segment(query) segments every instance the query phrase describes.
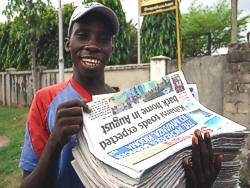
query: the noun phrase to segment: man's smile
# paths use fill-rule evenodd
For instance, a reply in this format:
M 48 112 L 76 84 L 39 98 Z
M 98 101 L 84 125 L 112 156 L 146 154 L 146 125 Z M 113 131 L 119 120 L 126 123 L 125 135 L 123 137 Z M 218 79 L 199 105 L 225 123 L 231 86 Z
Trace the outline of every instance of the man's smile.
M 101 64 L 101 61 L 99 59 L 91 58 L 86 58 L 82 57 L 81 60 L 82 63 L 87 66 L 91 68 L 94 68 Z

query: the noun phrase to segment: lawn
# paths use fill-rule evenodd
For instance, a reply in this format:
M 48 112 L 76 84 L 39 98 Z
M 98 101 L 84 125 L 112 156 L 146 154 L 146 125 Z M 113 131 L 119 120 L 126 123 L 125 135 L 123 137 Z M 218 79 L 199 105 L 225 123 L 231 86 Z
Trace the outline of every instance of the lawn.
M 28 111 L 28 108 L 21 108 L 5 107 L 0 105 L 0 136 L 8 136 L 9 140 L 8 144 L 0 148 L 0 188 L 14 188 L 19 186 L 22 176 L 22 170 L 18 169 L 18 164 L 19 160 L 24 137 L 25 129 L 25 123 Z

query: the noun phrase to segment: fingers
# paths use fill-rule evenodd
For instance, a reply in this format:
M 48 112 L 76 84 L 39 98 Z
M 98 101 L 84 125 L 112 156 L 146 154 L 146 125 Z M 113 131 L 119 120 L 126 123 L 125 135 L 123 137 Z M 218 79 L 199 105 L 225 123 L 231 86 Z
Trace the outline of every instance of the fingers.
M 201 161 L 201 165 L 202 171 L 204 175 L 204 179 L 206 179 L 210 177 L 209 164 L 209 154 L 207 146 L 203 138 L 202 139 L 201 131 L 199 130 L 195 130 L 194 134 L 195 134 L 198 139 L 198 142 L 200 150 Z
M 83 120 L 81 115 L 76 116 L 62 117 L 59 119 L 58 118 L 57 124 L 60 124 L 60 126 L 64 126 L 75 125 L 81 125 Z
M 56 120 L 55 125 L 60 126 L 80 125 L 82 124 L 82 112 L 88 112 L 88 114 L 91 110 L 86 103 L 88 101 L 84 100 L 80 101 L 81 100 L 73 100 L 61 104 L 58 106 L 56 116 Z
M 214 166 L 215 172 L 215 179 L 219 173 L 219 172 L 221 168 L 223 157 L 223 155 L 222 154 L 218 154 L 217 156 L 216 154 Z
M 186 180 L 186 188 L 194 188 L 198 187 L 195 185 L 197 185 L 196 181 L 196 177 L 193 171 L 190 163 L 188 158 L 185 157 L 183 160 L 183 164 L 185 172 Z
M 56 139 L 57 142 L 62 146 L 69 142 L 72 136 L 73 135 L 79 132 L 81 128 L 82 122 L 82 117 L 80 114 L 79 116 L 75 116 L 63 117 L 59 118 L 55 123 L 55 126 L 53 131 L 53 135 Z
M 73 135 L 78 132 L 80 131 L 80 125 L 70 125 L 72 126 L 67 126 L 63 127 L 62 132 L 62 136 L 63 134 L 65 138 L 66 137 L 71 138 L 72 136 Z
M 210 135 L 208 132 L 204 134 L 204 139 L 207 147 L 209 158 L 209 166 L 210 174 L 210 178 L 214 180 L 216 178 L 214 166 L 214 156 L 212 146 Z
M 90 113 L 91 112 L 91 108 L 85 103 L 89 102 L 85 99 L 83 99 L 82 104 L 83 102 L 82 110 L 85 112 Z
M 53 130 L 52 135 L 53 140 L 60 146 L 64 145 L 71 139 L 72 135 L 77 133 L 80 131 L 83 120 L 82 113 L 83 111 L 89 113 L 91 110 L 86 103 L 88 101 L 84 100 L 80 101 L 81 100 L 71 100 L 73 101 L 68 101 L 59 105 L 57 109 L 55 123 Z
M 187 187 L 211 187 L 217 176 L 221 168 L 221 165 L 223 156 L 221 155 L 214 156 L 212 146 L 210 135 L 209 133 L 205 133 L 204 136 L 204 140 L 201 133 L 201 131 L 197 130 L 195 130 L 194 135 L 192 139 L 192 163 L 193 161 L 192 168 L 189 163 L 188 159 L 184 159 L 183 163 L 184 165 L 185 172 L 187 179 Z
M 69 125 L 71 126 L 66 126 L 62 127 L 59 131 L 60 131 L 60 135 L 62 135 L 60 137 L 56 137 L 56 141 L 62 146 L 66 144 L 70 141 L 72 136 L 76 133 L 80 131 L 80 125 Z
M 192 141 L 192 155 L 193 167 L 194 173 L 195 173 L 197 178 L 197 182 L 198 184 L 202 184 L 205 180 L 205 178 L 203 172 L 201 160 L 201 156 L 200 147 L 198 142 L 198 138 L 195 136 L 193 136 Z
M 73 114 L 77 113 L 75 114 L 80 114 L 81 112 L 81 108 L 83 108 L 83 111 L 88 113 L 92 112 L 91 111 L 90 107 L 86 104 L 87 102 L 87 100 L 85 99 L 81 100 L 74 100 L 63 103 L 58 106 L 57 111 L 66 110 L 68 110 L 67 113 L 70 111 L 72 111 L 72 113 L 70 115 L 73 113 Z

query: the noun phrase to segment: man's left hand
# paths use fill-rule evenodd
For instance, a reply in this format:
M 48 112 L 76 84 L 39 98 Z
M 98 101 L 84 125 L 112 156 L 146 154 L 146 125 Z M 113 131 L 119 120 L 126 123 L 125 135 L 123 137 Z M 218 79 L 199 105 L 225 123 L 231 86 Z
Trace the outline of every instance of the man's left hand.
M 189 188 L 211 188 L 221 168 L 221 165 L 223 156 L 220 154 L 215 156 L 213 153 L 210 135 L 208 132 L 204 134 L 204 140 L 203 138 L 200 130 L 195 130 L 194 135 L 192 139 L 192 166 L 189 161 L 188 158 L 184 158 L 183 162 L 185 171 L 186 179 L 186 187 Z

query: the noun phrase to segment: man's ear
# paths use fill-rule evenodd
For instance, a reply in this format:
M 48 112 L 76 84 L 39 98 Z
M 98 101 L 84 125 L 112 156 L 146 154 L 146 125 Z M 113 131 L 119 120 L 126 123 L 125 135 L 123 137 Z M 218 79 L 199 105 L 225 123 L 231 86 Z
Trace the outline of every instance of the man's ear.
M 70 52 L 70 41 L 69 37 L 66 37 L 64 41 L 64 45 L 65 49 L 66 52 Z

